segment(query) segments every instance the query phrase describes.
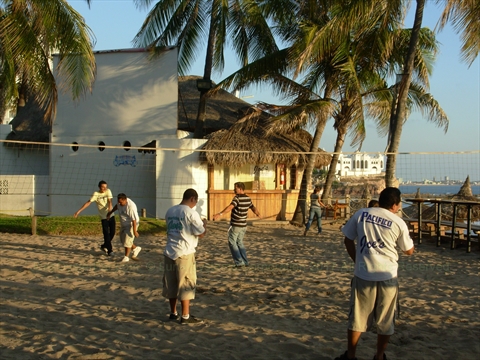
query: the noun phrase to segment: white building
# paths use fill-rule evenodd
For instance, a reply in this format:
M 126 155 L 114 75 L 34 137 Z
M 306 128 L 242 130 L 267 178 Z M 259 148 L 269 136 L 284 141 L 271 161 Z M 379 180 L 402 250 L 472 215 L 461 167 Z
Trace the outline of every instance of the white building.
M 114 195 L 122 192 L 134 200 L 139 210 L 145 208 L 148 216 L 162 218 L 169 207 L 180 202 L 185 189 L 191 187 L 196 189 L 199 194 L 198 212 L 203 216 L 207 216 L 207 165 L 198 161 L 199 153 L 194 151 L 203 146 L 206 140 L 189 138 L 189 133 L 177 130 L 178 106 L 177 49 L 170 48 L 154 61 L 150 60 L 147 52 L 138 49 L 95 52 L 97 72 L 93 92 L 77 102 L 73 102 L 69 94 L 59 93 L 57 113 L 50 137 L 51 146 L 42 152 L 7 147 L 0 143 L 0 182 L 2 186 L 0 197 L 0 212 L 26 216 L 30 207 L 38 214 L 46 214 L 56 216 L 71 215 L 89 198 L 100 180 L 106 180 Z M 147 144 L 154 148 L 165 148 L 171 150 L 159 152 L 137 149 Z M 11 129 L 9 125 L 1 125 L 2 140 Z M 83 214 L 96 214 L 96 206 L 89 206 Z M 54 56 L 54 70 L 58 59 Z
M 363 176 L 376 175 L 380 174 L 384 172 L 385 160 L 385 156 L 381 154 L 374 155 L 370 155 L 366 153 L 357 152 L 352 155 L 348 155 L 340 154 L 336 168 L 337 174 L 338 177 L 357 176 Z

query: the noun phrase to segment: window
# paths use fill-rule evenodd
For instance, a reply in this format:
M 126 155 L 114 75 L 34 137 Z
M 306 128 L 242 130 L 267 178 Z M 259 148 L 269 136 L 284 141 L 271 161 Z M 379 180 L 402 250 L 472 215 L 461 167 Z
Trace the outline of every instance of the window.
M 129 151 L 131 146 L 131 143 L 128 141 L 124 141 L 123 143 L 124 149 L 125 151 Z
M 98 142 L 98 150 L 102 152 L 103 151 L 105 150 L 105 143 L 103 141 L 99 141 L 101 142 Z
M 73 142 L 71 148 L 73 152 L 77 152 L 79 150 L 79 146 L 77 146 L 78 144 L 77 142 Z

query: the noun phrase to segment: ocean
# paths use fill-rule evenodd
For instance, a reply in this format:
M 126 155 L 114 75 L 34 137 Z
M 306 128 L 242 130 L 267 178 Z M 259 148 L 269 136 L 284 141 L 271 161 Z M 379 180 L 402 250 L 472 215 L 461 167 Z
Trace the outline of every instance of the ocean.
M 439 195 L 453 195 L 457 194 L 460 189 L 462 185 L 400 185 L 399 188 L 402 194 L 416 194 L 418 187 L 420 190 L 420 194 Z M 475 185 L 471 187 L 473 195 L 480 195 L 480 185 Z

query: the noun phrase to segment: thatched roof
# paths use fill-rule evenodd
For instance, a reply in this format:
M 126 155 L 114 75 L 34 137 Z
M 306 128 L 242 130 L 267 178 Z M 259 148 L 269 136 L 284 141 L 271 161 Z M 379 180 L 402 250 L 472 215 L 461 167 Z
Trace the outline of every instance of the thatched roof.
M 220 89 L 208 98 L 206 105 L 206 118 L 204 124 L 204 133 L 208 135 L 213 132 L 222 129 L 228 129 L 241 118 L 245 115 L 248 110 L 252 105 L 238 98 L 232 94 L 222 89 Z M 178 129 L 194 133 L 200 97 L 200 93 L 197 88 L 197 80 L 203 78 L 199 76 L 185 76 L 178 79 L 179 94 L 178 101 Z
M 25 106 L 19 107 L 18 106 L 16 115 L 10 123 L 12 130 L 7 136 L 6 140 L 41 142 L 49 142 L 49 137 L 51 129 L 51 125 L 49 121 L 44 121 L 45 110 L 43 110 L 33 98 L 30 98 L 26 101 Z M 14 146 L 11 144 L 5 143 L 9 146 Z
M 276 132 L 267 131 L 268 123 L 267 117 L 263 113 L 254 120 L 248 119 L 243 119 L 234 124 L 229 130 L 220 130 L 207 136 L 208 141 L 203 148 L 205 150 L 214 150 L 214 151 L 202 153 L 202 159 L 206 161 L 210 164 L 218 164 L 228 166 L 241 166 L 245 164 L 284 164 L 288 166 L 295 164 L 302 165 L 306 163 L 307 157 L 304 153 L 310 151 L 310 145 L 313 137 L 306 131 L 301 129 L 289 134 L 283 135 Z M 318 168 L 330 164 L 331 156 L 322 150 L 318 149 L 321 154 L 317 155 L 315 166 Z M 254 112 L 259 111 L 251 107 L 250 111 Z M 250 125 L 244 125 L 247 121 Z

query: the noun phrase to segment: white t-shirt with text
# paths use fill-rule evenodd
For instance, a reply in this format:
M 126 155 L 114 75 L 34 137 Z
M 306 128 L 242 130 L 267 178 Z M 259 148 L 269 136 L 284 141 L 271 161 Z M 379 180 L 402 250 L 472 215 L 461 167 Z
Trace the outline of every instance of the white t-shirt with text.
M 165 218 L 167 226 L 167 244 L 164 253 L 164 255 L 173 260 L 185 255 L 188 255 L 195 252 L 198 244 L 198 235 L 205 233 L 203 222 L 199 214 L 188 206 L 179 204 L 168 209 Z
M 382 281 L 391 279 L 397 277 L 398 264 L 398 253 L 396 249 L 397 245 L 403 251 L 410 250 L 413 246 L 413 242 L 409 235 L 409 230 L 404 220 L 386 209 L 378 207 L 359 209 L 346 224 L 342 229 L 343 234 L 350 240 L 357 240 L 356 249 L 356 257 L 354 274 L 360 278 L 371 281 Z

